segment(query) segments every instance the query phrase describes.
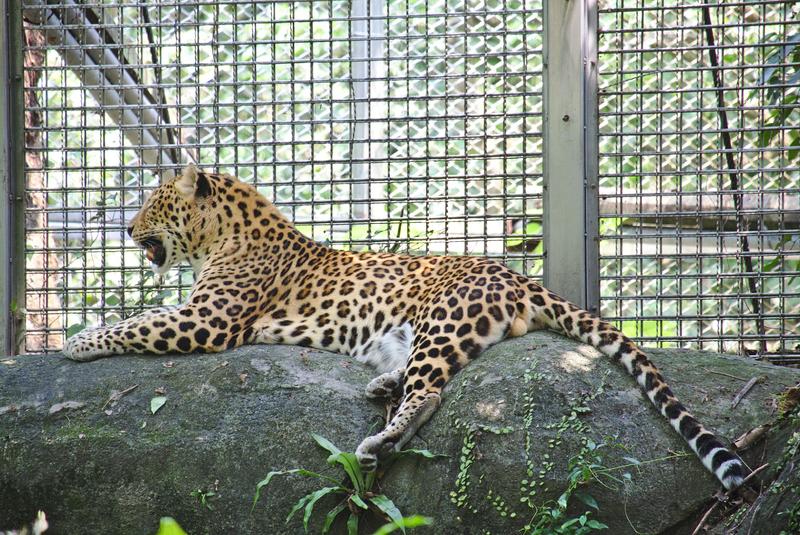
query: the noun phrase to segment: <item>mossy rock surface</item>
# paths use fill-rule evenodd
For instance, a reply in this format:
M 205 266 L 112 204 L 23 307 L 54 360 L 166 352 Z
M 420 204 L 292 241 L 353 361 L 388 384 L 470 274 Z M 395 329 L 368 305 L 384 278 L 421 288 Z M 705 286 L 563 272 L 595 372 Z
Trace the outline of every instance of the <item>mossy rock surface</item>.
M 317 484 L 302 477 L 280 477 L 270 484 L 257 506 L 251 511 L 255 484 L 270 471 L 300 467 L 340 476 L 325 464 L 326 453 L 311 440 L 310 432 L 321 434 L 343 449 L 353 450 L 362 438 L 382 425 L 383 407 L 364 399 L 363 388 L 375 372 L 345 356 L 287 346 L 248 346 L 224 354 L 162 357 L 124 356 L 78 365 L 57 355 L 8 357 L 0 367 L 0 530 L 24 524 L 40 509 L 47 513 L 52 533 L 153 534 L 161 516 L 174 516 L 190 534 L 251 533 L 302 533 L 301 522 L 283 523 L 293 503 Z M 600 510 L 591 514 L 611 527 L 605 533 L 690 533 L 690 524 L 719 487 L 681 440 L 638 390 L 631 378 L 595 350 L 550 333 L 535 333 L 496 345 L 457 375 L 448 387 L 440 410 L 409 445 L 450 456 L 439 460 L 404 459 L 392 466 L 381 488 L 405 512 L 432 516 L 437 523 L 428 533 L 512 533 L 530 521 L 534 505 L 557 498 L 565 486 L 568 461 L 590 443 L 603 444 L 596 452 L 613 477 L 586 489 L 597 501 Z M 729 440 L 771 418 L 773 396 L 800 381 L 800 372 L 739 358 L 694 351 L 668 349 L 648 351 L 682 400 L 702 422 Z M 749 378 L 764 377 L 733 410 L 730 402 Z M 149 409 L 152 397 L 166 395 L 166 404 L 153 415 Z M 205 508 L 191 492 L 198 490 L 215 492 Z M 139 385 L 114 403 L 113 393 Z M 317 506 L 320 514 L 336 503 L 322 500 Z M 582 502 L 575 500 L 570 512 L 579 513 Z M 321 514 L 311 524 L 318 533 Z

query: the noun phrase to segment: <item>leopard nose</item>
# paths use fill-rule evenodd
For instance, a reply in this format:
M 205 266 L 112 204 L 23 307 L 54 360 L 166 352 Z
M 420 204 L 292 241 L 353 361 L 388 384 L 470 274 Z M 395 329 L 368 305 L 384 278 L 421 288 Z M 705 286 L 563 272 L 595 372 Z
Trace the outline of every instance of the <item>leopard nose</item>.
M 134 230 L 133 226 L 128 226 L 127 229 L 127 234 L 130 236 L 128 237 L 132 237 L 133 231 Z

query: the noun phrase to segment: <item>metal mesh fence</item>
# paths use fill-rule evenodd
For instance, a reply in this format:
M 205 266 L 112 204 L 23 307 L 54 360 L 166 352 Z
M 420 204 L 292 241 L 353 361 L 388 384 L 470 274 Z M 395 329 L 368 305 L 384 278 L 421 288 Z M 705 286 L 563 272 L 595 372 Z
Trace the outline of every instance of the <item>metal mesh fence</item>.
M 24 351 L 58 350 L 65 336 L 90 324 L 109 323 L 155 304 L 180 302 L 192 284 L 192 273 L 184 270 L 156 280 L 123 230 L 148 191 L 187 162 L 234 174 L 258 186 L 308 235 L 333 247 L 419 253 L 489 255 L 535 277 L 542 273 L 542 61 L 542 2 L 526 0 L 315 0 L 276 2 L 95 2 L 12 0 L 25 16 L 26 282 Z M 600 277 L 586 283 L 600 287 L 600 312 L 645 345 L 685 346 L 766 356 L 777 362 L 800 362 L 800 31 L 798 3 L 757 1 L 719 3 L 603 0 L 599 7 L 598 42 L 599 220 L 589 217 L 586 224 L 600 226 Z
M 22 7 L 26 20 L 26 175 L 27 327 L 23 351 L 58 350 L 67 334 L 98 323 L 110 323 L 152 305 L 179 302 L 193 283 L 188 270 L 155 281 L 139 251 L 124 235 L 125 224 L 162 176 L 189 162 L 235 175 L 260 187 L 306 234 L 335 247 L 421 253 L 476 254 L 498 257 L 516 269 L 537 276 L 541 273 L 541 70 L 541 1 L 524 0 L 346 0 L 186 2 L 47 2 L 24 0 Z
M 620 323 L 625 331 L 647 344 L 694 347 L 767 356 L 778 362 L 800 362 L 800 85 L 800 31 L 797 2 L 756 1 L 712 3 L 607 0 L 601 4 L 599 16 L 599 46 L 601 314 Z

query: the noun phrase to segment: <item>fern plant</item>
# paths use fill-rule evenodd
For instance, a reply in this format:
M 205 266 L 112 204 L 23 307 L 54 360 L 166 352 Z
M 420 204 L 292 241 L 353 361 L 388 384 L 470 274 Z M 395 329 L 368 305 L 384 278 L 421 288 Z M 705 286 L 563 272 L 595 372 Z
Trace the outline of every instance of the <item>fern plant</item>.
M 321 531 L 323 535 L 329 532 L 335 520 L 345 511 L 349 513 L 346 524 L 349 535 L 357 535 L 362 514 L 374 514 L 389 522 L 374 533 L 378 535 L 384 535 L 399 529 L 406 534 L 406 528 L 430 525 L 433 519 L 417 515 L 405 517 L 385 494 L 374 492 L 378 472 L 363 472 L 355 454 L 351 452 L 343 452 L 326 438 L 312 433 L 313 440 L 330 454 L 326 462 L 331 466 L 340 466 L 348 476 L 343 484 L 333 477 L 301 468 L 269 472 L 257 485 L 253 503 L 253 509 L 259 500 L 263 489 L 270 483 L 275 476 L 296 475 L 314 478 L 329 485 L 317 489 L 300 498 L 291 509 L 286 519 L 287 525 L 299 511 L 303 509 L 303 527 L 307 534 L 308 525 L 317 502 L 328 495 L 338 495 L 342 498 L 337 505 L 327 512 Z M 389 463 L 402 456 L 414 455 L 429 459 L 446 456 L 434 454 L 427 450 L 408 449 L 396 453 L 389 459 Z

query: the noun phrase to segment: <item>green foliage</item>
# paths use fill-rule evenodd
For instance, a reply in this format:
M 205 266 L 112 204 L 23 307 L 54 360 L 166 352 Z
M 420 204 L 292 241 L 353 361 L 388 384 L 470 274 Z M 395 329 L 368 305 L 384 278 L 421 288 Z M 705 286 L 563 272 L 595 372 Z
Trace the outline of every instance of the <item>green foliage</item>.
M 800 453 L 800 407 L 797 406 L 793 409 L 781 416 L 782 424 L 795 430 L 789 438 L 783 451 L 781 459 L 781 465 L 775 473 L 783 472 L 789 464 L 795 461 Z M 788 508 L 777 513 L 780 516 L 787 516 L 787 524 L 788 531 L 784 531 L 779 535 L 787 535 L 790 533 L 800 533 L 800 501 L 796 500 L 789 504 Z M 800 484 L 796 483 L 786 486 L 775 483 L 770 488 L 770 492 L 777 493 L 782 493 L 788 496 L 795 495 L 800 495 Z
M 399 529 L 425 526 L 429 526 L 433 524 L 433 520 L 432 518 L 419 515 L 413 515 L 401 518 L 399 521 L 386 524 L 373 533 L 373 535 L 386 535 Z
M 774 50 L 765 62 L 766 66 L 759 81 L 759 89 L 754 90 L 750 96 L 754 98 L 761 89 L 766 88 L 766 100 L 770 106 L 769 115 L 769 121 L 761 131 L 759 137 L 759 147 L 768 147 L 776 136 L 783 131 L 783 127 L 787 124 L 790 116 L 797 113 L 798 103 L 800 99 L 800 44 L 800 34 L 795 34 L 785 39 L 777 34 L 772 34 L 767 39 L 779 39 L 783 43 L 775 45 Z M 800 129 L 795 128 L 787 133 L 788 143 L 792 148 L 787 151 L 787 155 L 790 160 L 800 159 Z
M 338 504 L 327 512 L 321 530 L 322 534 L 328 533 L 336 519 L 342 513 L 348 510 L 349 516 L 346 524 L 349 535 L 358 535 L 360 515 L 370 513 L 389 521 L 374 534 L 383 535 L 399 529 L 405 534 L 407 528 L 431 525 L 432 519 L 416 515 L 405 517 L 391 500 L 386 495 L 373 491 L 377 481 L 377 472 L 363 472 L 354 453 L 342 451 L 326 438 L 312 433 L 313 437 L 317 444 L 329 453 L 327 464 L 332 467 L 338 466 L 347 474 L 346 483 L 341 484 L 332 477 L 301 468 L 269 472 L 265 478 L 257 484 L 253 504 L 253 509 L 257 505 L 262 491 L 272 480 L 275 476 L 296 475 L 313 478 L 332 484 L 315 490 L 300 498 L 291 509 L 286 519 L 287 525 L 296 513 L 303 509 L 303 530 L 308 533 L 308 525 L 317 501 L 329 495 L 339 495 L 341 499 Z M 389 459 L 388 464 L 401 457 L 408 456 L 417 456 L 428 459 L 443 457 L 427 450 L 409 449 L 396 453 Z
M 181 527 L 173 518 L 169 517 L 162 517 L 160 521 L 159 529 L 156 535 L 187 535 L 185 531 Z
M 200 503 L 201 507 L 205 508 L 211 511 L 215 510 L 210 503 L 210 499 L 216 496 L 216 492 L 212 490 L 195 489 L 191 492 L 191 496 L 195 498 Z
M 617 327 L 627 336 L 634 338 L 642 337 L 646 338 L 667 337 L 677 336 L 678 332 L 678 321 L 672 320 L 624 320 L 617 323 Z
M 590 518 L 592 511 L 599 511 L 596 500 L 582 489 L 591 482 L 600 480 L 599 475 L 604 470 L 599 452 L 603 444 L 598 445 L 588 437 L 589 428 L 579 417 L 591 411 L 589 403 L 604 391 L 605 384 L 604 379 L 594 391 L 571 401 L 569 409 L 558 422 L 545 427 L 556 430 L 556 436 L 548 441 L 548 448 L 552 449 L 560 447 L 566 433 L 575 435 L 581 446 L 580 451 L 568 461 L 568 484 L 556 500 L 548 500 L 543 503 L 535 503 L 533 498 L 538 492 L 537 487 L 543 487 L 546 474 L 554 469 L 554 464 L 547 453 L 541 463 L 542 469 L 537 473 L 528 470 L 529 480 L 522 480 L 522 491 L 529 491 L 522 499 L 533 511 L 533 515 L 524 529 L 524 533 L 532 535 L 545 535 L 558 534 L 581 535 L 608 528 L 605 524 Z M 568 516 L 567 511 L 569 505 L 575 503 L 573 497 L 589 507 L 575 516 Z M 529 382 L 535 378 L 532 374 L 525 378 Z
M 167 400 L 167 397 L 163 396 L 154 396 L 150 401 L 150 410 L 153 415 L 159 410 L 163 407 Z

